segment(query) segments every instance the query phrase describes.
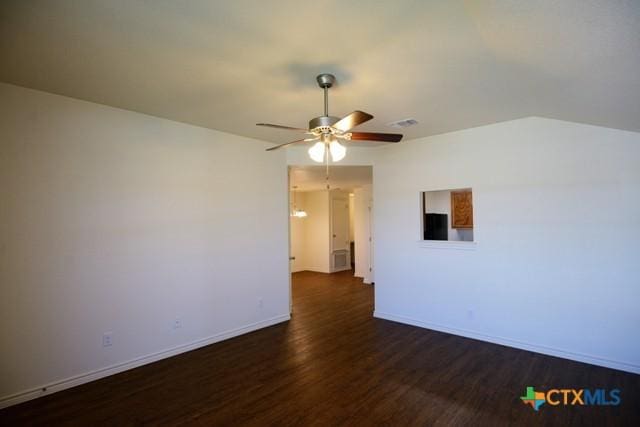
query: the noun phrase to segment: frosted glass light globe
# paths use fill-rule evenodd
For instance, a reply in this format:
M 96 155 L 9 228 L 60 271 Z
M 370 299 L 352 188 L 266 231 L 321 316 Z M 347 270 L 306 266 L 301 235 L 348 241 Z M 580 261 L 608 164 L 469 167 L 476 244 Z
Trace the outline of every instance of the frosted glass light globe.
M 341 160 L 345 157 L 346 153 L 346 147 L 345 147 L 338 142 L 338 141 L 335 140 L 330 143 L 329 148 L 333 162 L 337 162 Z
M 325 144 L 322 142 L 316 142 L 308 151 L 310 158 L 316 162 L 321 163 L 324 161 L 325 157 Z

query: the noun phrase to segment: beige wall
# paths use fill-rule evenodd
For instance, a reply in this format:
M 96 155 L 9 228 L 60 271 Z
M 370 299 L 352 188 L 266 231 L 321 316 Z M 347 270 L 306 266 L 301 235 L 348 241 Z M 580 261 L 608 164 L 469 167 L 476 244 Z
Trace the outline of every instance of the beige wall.
M 306 227 L 309 217 L 300 218 L 296 217 L 290 217 L 290 222 L 291 244 L 290 248 L 291 254 L 296 259 L 291 261 L 291 272 L 298 272 L 306 269 L 306 252 L 305 247 Z M 307 211 L 306 202 L 306 193 L 297 191 L 295 196 L 297 208 L 303 210 Z M 290 193 L 290 210 L 292 211 L 294 207 L 293 202 L 293 192 Z
M 304 225 L 304 236 L 301 244 L 304 263 L 304 270 L 329 273 L 330 271 L 329 208 L 329 195 L 327 191 L 313 191 L 304 193 L 304 205 L 309 217 L 303 219 Z
M 348 192 L 336 190 L 329 191 L 323 190 L 319 191 L 298 192 L 296 196 L 298 207 L 303 208 L 307 212 L 308 216 L 304 218 L 291 218 L 291 255 L 297 259 L 291 263 L 292 272 L 302 271 L 304 270 L 327 273 L 332 272 L 331 263 L 331 201 L 334 197 L 349 199 Z

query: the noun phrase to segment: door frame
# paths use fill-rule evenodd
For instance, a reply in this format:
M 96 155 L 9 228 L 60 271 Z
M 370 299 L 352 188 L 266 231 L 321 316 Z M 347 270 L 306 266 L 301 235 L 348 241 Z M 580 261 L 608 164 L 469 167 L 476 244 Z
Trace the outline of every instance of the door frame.
M 336 249 L 334 246 L 334 202 L 338 201 L 346 203 L 347 215 L 346 221 L 347 235 L 347 239 L 349 236 L 349 196 L 348 192 L 338 195 L 329 191 L 329 230 L 330 252 L 330 269 L 331 273 L 349 270 L 351 269 L 350 260 L 350 244 L 346 243 L 344 249 Z M 336 268 L 334 264 L 335 254 L 338 251 L 342 251 L 346 252 L 346 262 L 345 267 L 340 268 Z
M 289 310 L 291 315 L 293 315 L 292 278 L 291 227 L 291 220 L 290 216 L 291 204 L 291 169 L 298 166 L 302 167 L 307 166 L 317 166 L 319 165 L 305 158 L 303 162 L 295 162 L 291 163 L 287 162 L 286 166 L 287 170 L 287 195 L 286 199 L 287 207 L 287 222 L 288 244 L 288 267 L 289 273 L 288 277 L 289 285 Z M 373 271 L 375 247 L 374 240 L 374 219 L 375 215 L 373 207 L 374 203 L 373 199 L 374 179 L 373 173 L 374 169 L 374 164 L 364 163 L 346 164 L 341 164 L 338 166 L 366 166 L 370 167 L 372 171 L 371 190 L 371 201 L 368 202 L 369 210 L 368 214 L 369 218 L 369 235 L 371 239 L 368 246 L 369 252 L 369 263 L 370 273 L 369 278 L 373 279 L 374 269 Z M 374 283 L 372 279 L 370 283 Z M 374 297 L 374 305 L 375 303 L 375 295 Z

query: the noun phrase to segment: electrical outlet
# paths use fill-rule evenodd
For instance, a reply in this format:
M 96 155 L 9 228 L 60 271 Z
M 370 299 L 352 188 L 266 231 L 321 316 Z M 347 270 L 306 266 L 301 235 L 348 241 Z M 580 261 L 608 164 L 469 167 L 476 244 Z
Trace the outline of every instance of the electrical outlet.
M 473 320 L 474 318 L 474 310 L 472 309 L 468 309 L 467 312 L 467 316 L 468 320 Z
M 103 342 L 103 347 L 107 347 L 112 346 L 113 342 L 113 333 L 111 332 L 105 332 L 103 335 L 103 339 L 102 344 Z
M 181 318 L 177 317 L 174 321 L 173 326 L 174 329 L 178 329 L 182 327 L 182 323 Z
M 263 302 L 263 298 L 261 297 L 259 298 L 258 299 L 258 306 L 261 310 L 263 308 L 264 304 Z

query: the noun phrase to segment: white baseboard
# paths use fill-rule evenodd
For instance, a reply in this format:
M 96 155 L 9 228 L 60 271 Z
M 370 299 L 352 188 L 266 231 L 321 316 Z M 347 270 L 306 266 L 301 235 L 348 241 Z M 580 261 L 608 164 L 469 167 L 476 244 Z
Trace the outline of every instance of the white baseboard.
M 327 274 L 331 274 L 331 271 L 329 270 L 326 271 L 321 269 L 314 269 L 304 268 L 306 269 L 300 271 L 305 272 L 309 272 Z
M 60 380 L 21 392 L 6 396 L 0 398 L 0 409 L 70 388 L 115 374 L 176 355 L 231 338 L 289 320 L 291 315 L 285 314 L 220 333 L 198 340 L 127 361 Z
M 632 363 L 604 358 L 603 357 L 584 354 L 525 342 L 502 337 L 493 336 L 467 330 L 445 326 L 398 315 L 376 311 L 374 311 L 374 317 L 429 329 L 478 340 L 520 349 L 547 355 L 614 369 L 637 374 L 640 374 L 640 365 Z

